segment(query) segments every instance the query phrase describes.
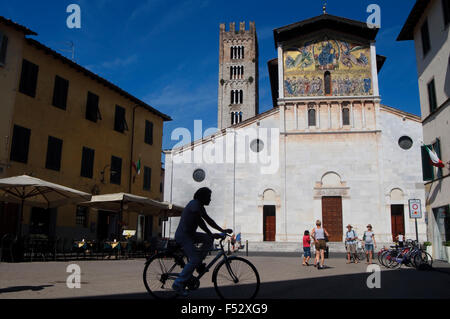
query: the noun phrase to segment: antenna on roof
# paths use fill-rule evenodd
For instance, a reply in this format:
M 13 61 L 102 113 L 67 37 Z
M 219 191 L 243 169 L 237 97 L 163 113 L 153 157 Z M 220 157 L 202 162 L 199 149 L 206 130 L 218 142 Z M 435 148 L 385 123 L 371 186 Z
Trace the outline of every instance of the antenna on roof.
M 75 47 L 73 41 L 67 41 L 64 43 L 70 47 L 70 49 L 60 49 L 60 51 L 68 52 L 71 53 L 71 60 L 75 62 L 74 56 L 75 52 Z
M 323 4 L 322 11 L 323 9 L 323 14 L 326 14 L 327 0 L 323 0 Z

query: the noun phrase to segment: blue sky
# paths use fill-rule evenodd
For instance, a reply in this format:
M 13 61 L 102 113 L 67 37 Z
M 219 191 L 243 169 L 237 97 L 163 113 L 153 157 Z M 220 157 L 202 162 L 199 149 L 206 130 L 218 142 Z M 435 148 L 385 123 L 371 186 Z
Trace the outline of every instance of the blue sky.
M 219 23 L 255 21 L 259 44 L 260 96 L 260 113 L 272 107 L 267 61 L 276 57 L 272 29 L 322 14 L 322 0 L 303 1 L 229 0 L 150 0 L 130 1 L 108 0 L 82 0 L 22 1 L 0 0 L 0 15 L 26 26 L 38 33 L 37 40 L 70 58 L 70 54 L 61 50 L 67 49 L 66 41 L 75 42 L 75 61 L 172 117 L 173 121 L 166 123 L 164 128 L 163 149 L 170 149 L 176 142 L 170 139 L 172 130 L 178 127 L 185 127 L 192 130 L 195 118 L 203 120 L 203 129 L 217 126 L 218 49 L 219 45 Z M 396 39 L 415 1 L 355 0 L 328 0 L 328 13 L 365 22 L 370 13 L 366 12 L 367 6 L 373 3 L 381 6 L 381 28 L 377 37 L 377 53 L 386 56 L 387 60 L 379 75 L 380 93 L 385 104 L 420 116 L 416 61 L 413 41 L 396 42 Z M 73 2 L 81 6 L 81 29 L 69 29 L 66 25 L 66 7 Z

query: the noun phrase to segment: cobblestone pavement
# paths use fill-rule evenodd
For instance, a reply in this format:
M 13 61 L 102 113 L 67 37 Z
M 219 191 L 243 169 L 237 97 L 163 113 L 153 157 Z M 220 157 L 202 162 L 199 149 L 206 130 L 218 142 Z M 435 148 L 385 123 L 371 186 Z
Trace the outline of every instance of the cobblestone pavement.
M 381 288 L 368 289 L 366 281 L 370 274 L 365 263 L 347 264 L 342 254 L 326 259 L 326 269 L 319 270 L 312 266 L 306 267 L 301 265 L 300 257 L 290 254 L 255 254 L 248 257 L 258 269 L 261 279 L 261 286 L 258 298 L 276 299 L 357 298 L 450 298 L 450 264 L 443 262 L 435 261 L 433 271 L 419 271 L 405 267 L 395 270 L 388 270 L 381 266 Z M 94 261 L 84 260 L 64 262 L 0 263 L 0 299 L 19 298 L 133 298 L 139 299 L 149 298 L 142 281 L 142 275 L 145 259 L 130 259 L 128 260 L 106 260 Z M 189 294 L 191 299 L 217 298 L 211 279 L 211 272 L 202 278 L 200 289 Z M 81 288 L 69 289 L 66 284 L 67 277 L 71 274 L 66 271 L 68 264 L 78 264 L 81 269 Z

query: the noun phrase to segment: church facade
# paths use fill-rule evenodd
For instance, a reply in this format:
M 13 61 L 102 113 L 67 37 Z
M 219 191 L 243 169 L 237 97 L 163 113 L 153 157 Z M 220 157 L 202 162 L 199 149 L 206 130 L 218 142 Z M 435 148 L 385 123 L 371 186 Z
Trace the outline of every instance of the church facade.
M 390 243 L 399 232 L 412 239 L 416 238 L 415 221 L 409 217 L 408 199 L 420 199 L 425 213 L 425 194 L 422 181 L 421 160 L 421 147 L 422 133 L 420 117 L 381 104 L 378 86 L 378 73 L 385 58 L 376 54 L 375 39 L 378 30 L 369 28 L 365 23 L 325 14 L 273 30 L 278 57 L 268 63 L 274 104 L 273 108 L 218 131 L 214 134 L 186 145 L 165 152 L 165 199 L 180 205 L 186 205 L 197 189 L 206 186 L 213 191 L 211 204 L 206 211 L 223 227 L 232 228 L 250 242 L 300 243 L 303 231 L 312 229 L 318 218 L 330 234 L 330 242 L 344 242 L 346 224 L 351 224 L 361 238 L 368 224 L 372 225 L 378 243 Z M 417 224 L 419 240 L 426 240 L 425 219 L 421 218 Z M 173 217 L 168 223 L 166 236 L 173 237 L 178 221 Z

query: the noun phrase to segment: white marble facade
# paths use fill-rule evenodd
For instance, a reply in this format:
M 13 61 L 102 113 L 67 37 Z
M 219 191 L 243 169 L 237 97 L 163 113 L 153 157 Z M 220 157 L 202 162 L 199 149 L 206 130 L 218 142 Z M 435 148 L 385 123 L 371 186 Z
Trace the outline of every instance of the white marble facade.
M 228 129 L 204 138 L 184 147 L 166 151 L 165 180 L 165 199 L 180 205 L 186 205 L 197 189 L 204 186 L 208 187 L 213 191 L 211 204 L 206 210 L 222 227 L 230 227 L 241 232 L 244 239 L 254 242 L 263 241 L 263 205 L 276 205 L 276 242 L 299 242 L 304 230 L 313 228 L 316 219 L 322 219 L 322 196 L 340 196 L 342 200 L 342 229 L 350 222 L 361 235 L 367 224 L 371 224 L 379 242 L 392 242 L 391 225 L 391 204 L 403 204 L 406 238 L 415 238 L 415 224 L 409 217 L 408 199 L 420 199 L 425 212 L 425 194 L 422 182 L 420 144 L 423 135 L 419 117 L 379 104 L 372 99 L 351 101 L 350 125 L 341 125 L 341 107 L 349 101 L 329 99 L 313 105 L 309 103 L 287 103 Z M 249 156 L 256 155 L 249 146 L 256 136 L 250 136 L 244 144 L 240 144 L 239 136 L 249 128 L 254 128 L 265 145 L 259 154 L 266 152 L 267 158 L 263 163 L 251 162 Z M 307 107 L 315 107 L 317 111 L 316 127 L 307 127 Z M 411 149 L 405 150 L 400 147 L 398 141 L 401 136 L 409 136 L 413 142 Z M 193 172 L 200 167 L 205 173 L 205 179 L 199 183 L 193 179 Z M 423 217 L 418 224 L 420 240 L 426 240 L 426 228 Z M 172 238 L 179 219 L 173 217 L 166 227 Z M 204 157 L 206 153 L 219 155 L 218 149 L 223 149 L 223 160 Z M 272 134 L 267 134 L 267 129 L 272 129 Z M 211 152 L 211 148 L 216 148 L 216 153 Z
M 264 206 L 275 206 L 275 242 L 298 243 L 304 231 L 313 229 L 316 219 L 322 220 L 322 197 L 340 197 L 342 205 L 342 225 L 333 225 L 345 235 L 345 226 L 351 223 L 361 238 L 367 224 L 371 223 L 378 243 L 392 242 L 391 205 L 403 205 L 403 221 L 406 237 L 416 239 L 415 222 L 409 218 L 408 199 L 420 199 L 425 217 L 425 193 L 422 178 L 421 151 L 422 129 L 420 117 L 380 104 L 377 58 L 374 39 L 364 23 L 359 30 L 366 30 L 366 39 L 357 40 L 370 48 L 370 64 L 364 68 L 369 68 L 373 85 L 372 95 L 360 96 L 306 96 L 284 97 L 284 49 L 289 50 L 298 39 L 292 33 L 293 25 L 286 28 L 294 40 L 277 38 L 276 43 L 278 55 L 278 96 L 276 107 L 231 127 L 218 131 L 214 134 L 165 152 L 165 171 L 164 194 L 165 200 L 185 206 L 199 187 L 207 186 L 213 191 L 211 204 L 206 210 L 222 227 L 231 228 L 242 233 L 242 239 L 251 242 L 262 242 L 264 238 Z M 419 241 L 426 240 L 425 218 L 418 220 Z M 178 221 L 177 217 L 168 222 L 166 236 L 173 237 Z M 325 20 L 329 23 L 341 19 L 325 15 L 305 22 L 315 25 L 314 21 Z M 203 170 L 205 177 L 202 181 L 195 181 L 193 176 L 196 169 Z M 406 149 L 399 146 L 400 137 L 413 143 Z M 258 138 L 263 144 L 259 152 L 255 152 L 255 142 Z M 307 37 L 299 26 L 299 35 Z M 278 35 L 284 32 L 282 28 L 275 30 Z M 342 20 L 336 25 L 340 26 L 348 20 Z M 322 39 L 324 35 L 316 32 L 317 37 Z

